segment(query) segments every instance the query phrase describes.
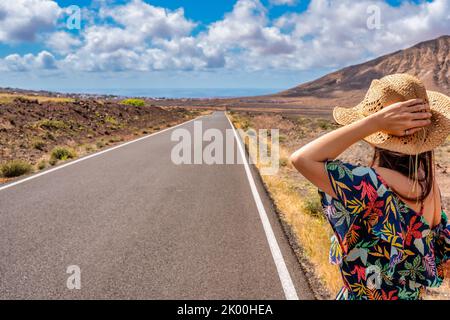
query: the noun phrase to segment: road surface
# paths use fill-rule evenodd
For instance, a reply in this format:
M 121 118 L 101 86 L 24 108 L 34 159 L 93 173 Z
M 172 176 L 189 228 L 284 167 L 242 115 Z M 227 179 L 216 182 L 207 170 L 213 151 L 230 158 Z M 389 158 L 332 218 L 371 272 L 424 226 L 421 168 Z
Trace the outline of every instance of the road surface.
M 194 121 L 178 127 L 77 162 L 14 185 L 0 188 L 0 299 L 279 299 L 286 299 L 286 290 L 297 295 L 299 299 L 313 299 L 312 293 L 266 196 L 252 168 L 256 184 L 282 257 L 281 264 L 288 266 L 284 274 L 279 270 L 280 260 L 272 250 L 243 165 L 175 165 L 171 160 L 171 150 L 178 143 L 170 141 L 173 130 L 184 128 L 193 133 Z M 224 132 L 231 127 L 224 113 L 218 112 L 200 119 L 204 129 L 215 128 Z M 67 268 L 74 265 L 81 269 L 81 290 L 67 288 Z

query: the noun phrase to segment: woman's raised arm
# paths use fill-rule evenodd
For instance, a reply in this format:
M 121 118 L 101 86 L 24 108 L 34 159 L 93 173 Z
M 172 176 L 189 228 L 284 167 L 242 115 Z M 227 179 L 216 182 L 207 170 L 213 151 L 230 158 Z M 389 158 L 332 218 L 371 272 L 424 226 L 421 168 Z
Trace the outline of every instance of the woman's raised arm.
M 324 162 L 334 159 L 356 142 L 378 131 L 384 131 L 391 134 L 399 136 L 412 135 L 431 123 L 430 119 L 432 115 L 429 111 L 429 106 L 425 104 L 423 100 L 417 99 L 397 103 L 385 108 L 374 114 L 329 133 L 313 141 L 299 149 L 291 155 L 290 160 L 294 166 L 299 172 L 320 189 L 331 196 L 336 197 L 330 183 L 324 166 Z

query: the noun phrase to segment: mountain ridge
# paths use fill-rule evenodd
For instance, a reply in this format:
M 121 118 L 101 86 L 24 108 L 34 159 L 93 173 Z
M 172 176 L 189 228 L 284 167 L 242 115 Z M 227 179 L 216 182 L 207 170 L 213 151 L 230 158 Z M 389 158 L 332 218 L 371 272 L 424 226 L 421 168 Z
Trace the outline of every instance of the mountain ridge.
M 440 91 L 450 95 L 450 35 L 445 35 L 438 38 L 419 43 L 409 48 L 391 53 L 360 64 L 349 66 L 326 75 L 320 78 L 281 92 L 275 95 L 282 97 L 300 97 L 315 96 L 319 95 L 323 97 L 332 96 L 337 92 L 344 93 L 347 91 L 367 89 L 373 79 L 381 78 L 386 75 L 397 73 L 407 73 L 416 76 L 422 80 L 428 89 Z

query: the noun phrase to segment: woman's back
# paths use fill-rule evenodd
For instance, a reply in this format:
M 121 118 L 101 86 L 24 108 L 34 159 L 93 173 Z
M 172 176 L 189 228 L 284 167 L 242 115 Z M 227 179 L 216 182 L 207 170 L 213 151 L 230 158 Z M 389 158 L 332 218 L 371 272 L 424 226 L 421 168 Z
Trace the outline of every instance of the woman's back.
M 440 286 L 443 279 L 443 265 L 450 257 L 450 227 L 446 215 L 441 209 L 439 189 L 435 180 L 435 167 L 434 150 L 445 142 L 450 132 L 450 97 L 437 92 L 429 91 L 419 79 L 407 74 L 394 74 L 373 81 L 363 101 L 352 108 L 335 107 L 333 117 L 342 127 L 321 136 L 294 152 L 290 159 L 295 168 L 307 179 L 319 188 L 325 212 L 334 232 L 330 257 L 332 262 L 339 265 L 343 278 L 345 288 L 339 298 L 358 299 L 420 299 L 423 288 Z M 335 159 L 351 146 L 360 140 L 364 140 L 374 147 L 374 155 L 371 167 L 363 167 L 330 160 Z
M 338 161 L 330 161 L 325 165 L 336 198 L 321 192 L 322 200 L 326 215 L 335 233 L 329 259 L 340 266 L 344 282 L 341 298 L 350 299 L 419 299 L 424 287 L 437 287 L 442 283 L 443 277 L 442 263 L 447 260 L 450 246 L 450 228 L 445 213 L 439 212 L 439 223 L 431 226 L 422 214 L 402 201 L 384 180 L 382 176 L 372 168 L 352 165 Z M 386 175 L 387 179 L 392 178 Z
M 375 166 L 374 169 L 381 178 L 385 184 L 389 186 L 391 190 L 395 190 L 398 197 L 403 202 L 410 208 L 417 212 L 421 212 L 427 222 L 431 226 L 437 226 L 441 221 L 442 208 L 440 191 L 437 181 L 433 181 L 433 187 L 430 193 L 423 202 L 419 201 L 411 201 L 401 196 L 404 195 L 411 197 L 415 197 L 422 192 L 420 185 L 415 185 L 414 181 L 402 174 L 394 170 L 386 168 Z M 416 195 L 415 193 L 410 191 L 417 189 Z

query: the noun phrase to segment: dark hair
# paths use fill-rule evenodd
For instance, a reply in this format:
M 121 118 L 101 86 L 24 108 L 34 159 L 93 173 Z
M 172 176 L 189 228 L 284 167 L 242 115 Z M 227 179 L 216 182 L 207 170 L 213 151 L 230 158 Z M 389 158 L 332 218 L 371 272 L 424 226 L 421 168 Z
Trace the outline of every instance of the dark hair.
M 392 189 L 403 198 L 410 201 L 416 201 L 421 202 L 425 200 L 431 192 L 433 187 L 433 152 L 429 151 L 418 155 L 408 155 L 382 149 L 375 147 L 375 150 L 372 165 L 373 166 L 376 162 L 378 166 L 394 170 L 415 181 L 417 181 L 421 188 L 421 193 L 418 197 L 413 198 L 399 194 L 396 190 Z

